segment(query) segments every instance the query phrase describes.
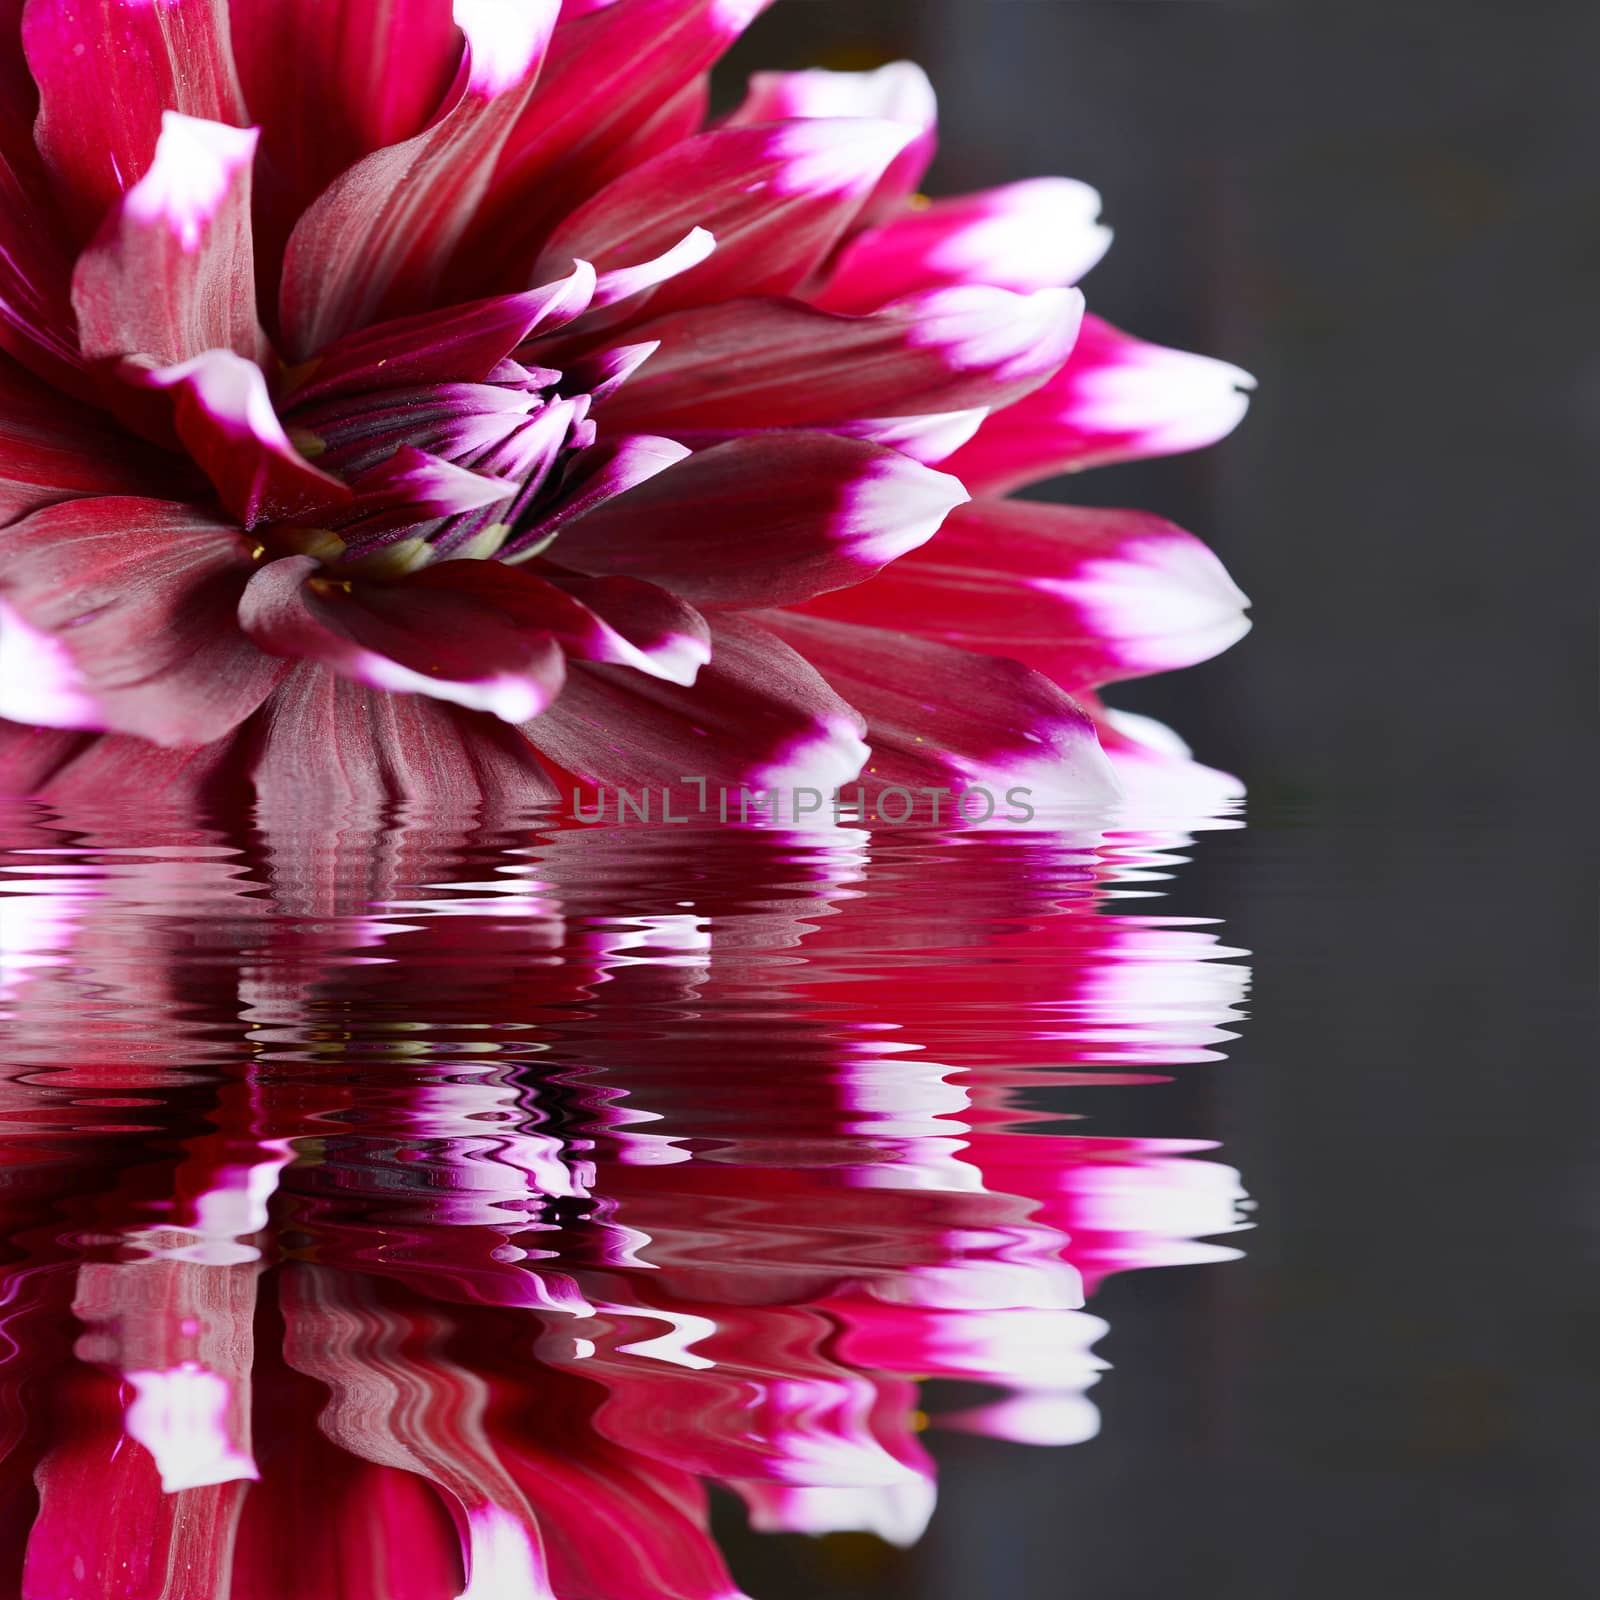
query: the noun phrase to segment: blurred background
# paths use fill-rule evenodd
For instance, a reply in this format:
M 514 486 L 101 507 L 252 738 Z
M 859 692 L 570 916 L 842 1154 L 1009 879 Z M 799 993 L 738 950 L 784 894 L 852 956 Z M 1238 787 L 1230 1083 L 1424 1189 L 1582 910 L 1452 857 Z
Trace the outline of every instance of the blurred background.
M 1600 7 L 1571 3 L 1294 6 L 1182 0 L 779 0 L 727 64 L 724 99 L 759 67 L 868 67 L 906 56 L 927 66 L 942 98 L 937 194 L 1060 172 L 1097 185 L 1117 240 L 1085 285 L 1091 308 L 1142 336 L 1227 358 L 1261 381 L 1253 412 L 1234 439 L 1201 455 L 1092 473 L 1042 490 L 1044 497 L 1143 506 L 1208 539 L 1256 603 L 1256 632 L 1219 662 L 1111 696 L 1176 724 L 1204 758 L 1249 780 L 1250 830 L 1205 837 L 1165 909 L 1224 918 L 1228 939 L 1255 952 L 1253 1017 L 1226 1065 L 1191 1070 L 1171 1088 L 1089 1091 L 1079 1131 L 1216 1137 L 1260 1204 L 1244 1263 L 1114 1278 L 1094 1306 L 1112 1322 L 1099 1440 L 1063 1451 L 941 1440 L 942 1509 L 926 1542 L 902 1556 L 861 1539 L 767 1539 L 722 1516 L 739 1579 L 759 1596 L 1014 1600 L 1152 1595 L 1169 1583 L 1218 1599 L 1590 1593 L 1597 1406 L 1593 1140 L 1593 509 L 1577 492 L 1600 430 L 1594 94 Z

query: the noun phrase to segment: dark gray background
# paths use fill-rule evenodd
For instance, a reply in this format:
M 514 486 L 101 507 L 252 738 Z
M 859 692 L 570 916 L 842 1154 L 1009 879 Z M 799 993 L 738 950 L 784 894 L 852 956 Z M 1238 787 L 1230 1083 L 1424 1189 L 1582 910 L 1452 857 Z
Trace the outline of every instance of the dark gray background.
M 1217 1136 L 1261 1204 L 1245 1263 L 1114 1279 L 1095 1306 L 1113 1322 L 1100 1440 L 1054 1453 L 960 1441 L 943 1447 L 943 1507 L 928 1541 L 904 1558 L 855 1540 L 751 1540 L 726 1516 L 736 1572 L 760 1596 L 1013 1600 L 1150 1596 L 1172 1584 L 1216 1600 L 1591 1594 L 1595 1409 L 1592 1118 L 1594 511 L 1579 474 L 1600 430 L 1595 97 L 1600 8 L 1575 4 L 1230 5 L 1181 0 L 782 0 L 742 44 L 733 68 L 922 60 L 941 91 L 943 146 L 935 193 L 1062 171 L 1097 184 L 1118 239 L 1085 286 L 1092 307 L 1143 335 L 1233 359 L 1260 378 L 1256 407 L 1236 438 L 1210 453 L 1084 476 L 1063 496 L 1145 506 L 1210 539 L 1257 605 L 1257 632 L 1220 662 L 1116 696 L 1177 723 L 1204 756 L 1251 780 L 1251 831 L 1208 838 L 1176 892 L 1180 909 L 1225 917 L 1229 937 L 1255 951 L 1254 1016 L 1231 1061 L 1164 1089 L 1103 1093 L 1084 1131 Z

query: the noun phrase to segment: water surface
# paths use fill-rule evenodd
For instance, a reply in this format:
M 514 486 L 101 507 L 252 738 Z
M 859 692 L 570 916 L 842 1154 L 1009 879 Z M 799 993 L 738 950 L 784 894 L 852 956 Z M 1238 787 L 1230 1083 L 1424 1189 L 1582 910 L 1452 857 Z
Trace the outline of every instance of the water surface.
M 590 829 L 538 821 L 464 828 L 408 817 L 235 827 L 182 818 L 90 818 L 25 807 L 0 815 L 0 1126 L 5 1255 L 0 1272 L 0 1594 L 71 1596 L 701 1600 L 794 1591 L 797 1558 L 811 1594 L 933 1594 L 913 1563 L 931 1523 L 980 1544 L 984 1529 L 939 1499 L 939 1462 L 989 1448 L 1013 1458 L 1092 1440 L 1117 1336 L 1096 1308 L 1108 1279 L 1235 1258 L 1251 1215 L 1241 1177 L 1205 1136 L 1144 1136 L 1188 1075 L 1215 1073 L 1241 1018 L 1248 974 L 1222 928 L 1171 909 L 1163 894 L 1189 852 L 1186 834 L 1110 820 L 1037 831 Z

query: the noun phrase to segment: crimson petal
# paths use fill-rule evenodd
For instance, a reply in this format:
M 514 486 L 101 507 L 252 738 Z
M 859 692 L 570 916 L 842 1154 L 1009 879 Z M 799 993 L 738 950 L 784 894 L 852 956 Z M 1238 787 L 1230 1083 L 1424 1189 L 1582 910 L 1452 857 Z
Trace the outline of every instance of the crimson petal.
M 36 512 L 0 537 L 0 653 L 7 657 L 0 679 L 0 714 L 49 726 L 117 730 L 167 745 L 202 744 L 224 735 L 260 704 L 284 669 L 239 635 L 233 615 L 252 564 L 248 544 L 238 532 L 185 506 L 143 498 L 100 498 L 65 502 Z
M 139 355 L 161 365 L 181 363 L 212 349 L 230 349 L 247 358 L 261 359 L 267 351 L 257 320 L 251 224 L 251 169 L 258 137 L 256 131 L 167 112 L 150 170 L 130 189 L 74 270 L 72 294 L 84 357 L 93 360 Z
M 121 375 L 139 388 L 171 390 L 176 431 L 199 467 L 211 478 L 225 506 L 247 529 L 267 521 L 288 520 L 346 502 L 351 497 L 347 485 L 315 468 L 295 450 L 275 413 L 262 371 L 253 363 L 228 351 L 214 350 L 177 365 L 153 371 L 124 364 Z
M 968 498 L 959 481 L 876 445 L 822 433 L 740 439 L 697 453 L 565 526 L 554 550 L 555 557 L 591 573 L 625 573 L 657 581 L 696 604 L 736 608 L 788 604 L 859 582 L 933 536 L 952 508 Z
M 396 693 L 420 693 L 515 723 L 535 718 L 561 692 L 566 659 L 554 635 L 487 607 L 477 598 L 434 584 L 365 584 L 350 588 L 313 579 L 320 563 L 302 555 L 266 564 L 252 579 L 239 604 L 239 624 L 266 652 L 316 661 L 362 684 Z
M 645 367 L 604 406 L 608 425 L 651 429 L 682 438 L 782 428 L 851 427 L 857 433 L 865 420 L 917 417 L 1008 405 L 1046 380 L 1069 357 L 1082 314 L 1082 296 L 1072 289 L 1049 289 L 1027 296 L 980 286 L 963 286 L 911 297 L 870 316 L 842 316 L 779 299 L 748 300 L 676 313 L 644 324 L 632 337 L 662 342 Z
M 1021 502 L 979 501 L 954 511 L 935 540 L 856 589 L 822 597 L 806 608 L 811 614 L 901 630 L 969 649 L 1013 656 L 1051 676 L 1069 691 L 1139 675 L 1193 665 L 1220 653 L 1247 632 L 1246 601 L 1215 556 L 1197 539 L 1166 521 L 1144 513 Z

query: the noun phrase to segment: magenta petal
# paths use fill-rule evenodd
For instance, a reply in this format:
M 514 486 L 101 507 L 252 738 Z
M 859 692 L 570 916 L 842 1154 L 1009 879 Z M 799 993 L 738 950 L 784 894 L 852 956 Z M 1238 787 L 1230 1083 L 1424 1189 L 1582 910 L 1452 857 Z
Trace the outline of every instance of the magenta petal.
M 432 697 L 376 691 L 308 661 L 295 664 L 256 720 L 250 772 L 260 804 L 270 816 L 324 821 L 348 808 L 370 808 L 404 800 L 424 807 L 454 823 L 492 802 L 520 801 L 529 804 L 556 799 L 555 787 L 521 745 L 519 737 L 492 719 L 473 716 Z
M 145 175 L 155 153 L 163 110 L 241 127 L 247 120 L 229 43 L 228 0 L 27 0 L 23 13 L 23 45 L 41 96 L 36 139 L 69 215 L 85 235 L 93 231 L 110 207 Z
M 246 358 L 262 359 L 266 347 L 256 317 L 251 223 L 251 169 L 258 137 L 256 131 L 167 113 L 149 172 L 130 189 L 76 267 L 72 289 L 83 354 L 91 360 L 140 355 L 162 366 L 187 361 L 211 349 L 229 349 Z
M 786 613 L 763 613 L 761 620 L 807 657 L 866 716 L 872 757 L 866 777 L 873 787 L 934 785 L 959 790 L 968 785 L 985 787 L 1002 814 L 1011 788 L 1026 788 L 1036 801 L 1102 806 L 1121 793 L 1087 714 L 1053 682 L 1022 664 L 880 629 Z
M 1224 650 L 1249 630 L 1245 599 L 1214 555 L 1196 538 L 1160 518 L 1137 512 L 1019 502 L 979 501 L 954 511 L 935 540 L 854 590 L 822 597 L 806 608 L 811 614 L 909 632 L 976 651 L 1012 656 L 1046 673 L 1070 691 L 1124 678 L 1196 664 Z
M 526 0 L 514 5 L 458 0 L 455 14 L 469 41 L 461 81 L 451 107 L 421 134 L 373 153 L 339 176 L 303 215 L 287 245 L 280 297 L 281 330 L 291 359 L 303 360 L 336 339 L 384 317 L 410 314 L 426 304 L 477 210 L 512 124 L 534 90 L 558 8 L 557 0 Z
M 612 786 L 676 785 L 703 776 L 709 784 L 766 788 L 812 785 L 824 792 L 856 776 L 867 756 L 861 719 L 802 658 L 771 633 L 741 618 L 723 615 L 712 622 L 712 659 L 692 688 L 682 688 L 615 668 L 575 665 L 560 701 L 524 731 L 533 744 L 553 762 L 585 783 Z
M 248 528 L 267 521 L 286 520 L 346 502 L 351 493 L 343 483 L 317 470 L 294 449 L 275 413 L 260 368 L 230 351 L 214 350 L 175 366 L 153 371 L 123 365 L 122 375 L 136 387 L 172 391 L 176 431 L 198 465 L 211 478 L 226 508 Z
M 252 566 L 247 542 L 236 530 L 210 521 L 186 506 L 132 498 L 74 500 L 38 511 L 0 536 L 0 652 L 6 663 L 0 678 L 0 716 L 63 727 L 113 729 L 170 745 L 205 743 L 229 731 L 259 705 L 283 670 L 239 634 L 233 615 Z
M 783 428 L 825 428 L 882 418 L 913 417 L 1006 405 L 1036 387 L 1058 369 L 1073 347 L 1082 313 L 1082 296 L 1072 289 L 1052 289 L 1025 296 L 998 289 L 970 286 L 929 292 L 863 317 L 837 315 L 780 299 L 741 301 L 668 315 L 637 329 L 637 338 L 661 340 L 661 347 L 640 372 L 605 405 L 606 424 L 664 432 L 677 437 Z
M 707 230 L 716 243 L 709 257 L 658 291 L 651 301 L 651 314 L 726 298 L 786 292 L 806 279 L 832 249 L 886 169 L 912 137 L 912 130 L 895 122 L 841 119 L 715 130 L 686 141 L 619 177 L 554 230 L 534 273 L 550 274 L 574 259 L 592 261 L 600 272 L 659 255 L 694 228 Z
M 934 90 L 924 71 L 913 63 L 902 60 L 868 72 L 840 72 L 821 69 L 758 73 L 751 77 L 747 98 L 728 120 L 736 126 L 796 118 L 886 118 L 910 129 L 912 138 L 880 180 L 867 208 L 869 220 L 894 212 L 917 190 L 933 158 L 936 145 L 937 104 Z
M 518 724 L 539 715 L 560 692 L 565 669 L 563 652 L 551 633 L 489 608 L 478 599 L 435 584 L 363 584 L 351 590 L 315 579 L 320 564 L 310 557 L 292 557 L 266 564 L 255 574 L 239 603 L 239 624 L 261 648 L 275 655 L 310 659 L 368 686 L 397 693 L 423 694 Z
M 951 509 L 968 498 L 960 482 L 878 446 L 820 433 L 736 440 L 695 454 L 565 527 L 552 554 L 585 572 L 624 573 L 657 581 L 696 604 L 735 608 L 787 604 L 860 582 L 933 536 Z
M 1081 337 L 1064 367 L 1042 387 L 991 417 L 948 464 L 978 493 L 997 494 L 1065 472 L 1126 460 L 1177 453 L 1207 446 L 1226 436 L 1243 419 L 1254 380 L 1242 370 L 1220 360 L 1145 343 L 1092 316 L 1085 317 Z
M 1101 257 L 1110 244 L 1110 231 L 1099 223 L 1100 197 L 1089 185 L 1063 178 L 1045 177 L 908 210 L 879 228 L 864 233 L 851 243 L 813 301 L 831 310 L 863 313 L 920 290 L 965 283 L 987 284 L 1025 293 L 1044 288 L 1075 284 Z

